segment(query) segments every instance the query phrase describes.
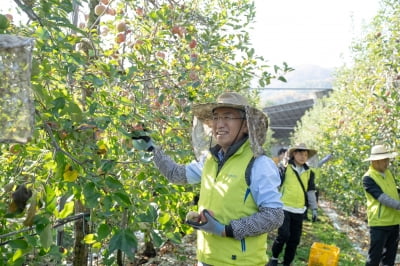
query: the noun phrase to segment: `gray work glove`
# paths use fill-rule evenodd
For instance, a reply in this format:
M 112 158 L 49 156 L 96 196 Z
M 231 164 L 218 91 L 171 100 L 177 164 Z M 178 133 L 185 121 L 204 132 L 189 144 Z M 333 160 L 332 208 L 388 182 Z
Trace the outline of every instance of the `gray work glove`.
M 316 222 L 317 220 L 318 214 L 317 209 L 313 209 L 312 212 L 312 222 Z
M 189 220 L 185 222 L 197 230 L 201 230 L 210 233 L 220 236 L 222 236 L 223 233 L 225 229 L 225 225 L 222 224 L 211 215 L 208 210 L 206 210 L 206 209 L 202 211 L 202 215 L 206 218 L 206 222 L 197 222 Z
M 148 152 L 150 152 L 154 150 L 154 145 L 152 141 L 151 137 L 144 135 L 140 136 L 132 136 L 132 139 L 136 141 L 137 141 L 137 145 L 136 145 L 139 149 L 144 150 Z

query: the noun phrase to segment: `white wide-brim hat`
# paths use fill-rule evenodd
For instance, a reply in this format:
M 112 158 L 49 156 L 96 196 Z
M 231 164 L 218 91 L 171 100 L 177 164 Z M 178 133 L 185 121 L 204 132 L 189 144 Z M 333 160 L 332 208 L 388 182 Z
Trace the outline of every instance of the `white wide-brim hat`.
M 249 105 L 248 100 L 243 96 L 235 92 L 225 92 L 220 95 L 215 103 L 207 103 L 194 105 L 192 109 L 195 119 L 194 124 L 194 128 L 197 127 L 196 120 L 198 120 L 204 125 L 210 128 L 212 127 L 213 110 L 224 107 L 238 109 L 244 111 L 246 116 L 247 126 L 248 127 L 250 144 L 255 157 L 265 153 L 262 147 L 265 141 L 268 127 L 268 116 L 262 111 Z
M 384 145 L 376 145 L 371 148 L 371 153 L 369 157 L 362 161 L 374 161 L 378 160 L 395 158 L 398 154 L 395 152 L 388 151 Z

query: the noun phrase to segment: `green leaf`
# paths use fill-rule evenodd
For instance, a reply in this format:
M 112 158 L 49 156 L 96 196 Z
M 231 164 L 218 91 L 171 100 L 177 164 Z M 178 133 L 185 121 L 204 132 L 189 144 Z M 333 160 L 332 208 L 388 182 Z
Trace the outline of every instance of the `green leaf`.
M 154 244 L 156 247 L 160 247 L 163 243 L 164 242 L 160 235 L 155 231 L 153 229 L 151 232 L 152 240 Z
M 12 248 L 17 249 L 25 249 L 29 246 L 28 245 L 27 241 L 26 241 L 22 239 L 15 239 L 17 240 L 12 240 L 9 242 L 8 243 Z
M 50 248 L 51 244 L 53 243 L 52 232 L 52 228 L 50 224 L 48 224 L 40 234 L 40 241 L 43 248 L 46 249 Z
M 36 33 L 37 34 L 39 39 L 43 41 L 48 40 L 50 37 L 50 33 L 48 31 L 41 27 L 38 27 Z
M 134 234 L 129 230 L 121 230 L 116 233 L 111 239 L 109 245 L 109 252 L 111 253 L 115 251 L 116 250 L 120 250 L 130 257 L 134 257 L 134 253 L 137 249 L 137 240 Z
M 98 191 L 98 190 L 94 183 L 90 182 L 90 183 L 85 184 L 83 191 L 86 201 L 86 207 L 91 208 L 93 208 L 97 206 L 98 204 L 98 200 L 101 195 Z
M 81 114 L 82 112 L 82 111 L 78 105 L 74 102 L 73 101 L 69 101 L 67 106 L 64 110 L 64 111 L 69 113 L 72 114 Z
M 45 192 L 46 190 L 45 199 L 45 208 L 47 212 L 52 213 L 54 213 L 53 212 L 57 206 L 57 198 L 54 189 L 50 186 L 45 186 Z
M 177 232 L 166 232 L 166 237 L 175 243 L 181 243 L 181 237 L 179 233 Z
M 144 213 L 137 215 L 137 219 L 141 222 L 146 222 L 151 223 L 156 222 L 158 216 L 157 211 L 152 205 L 150 205 L 146 212 L 147 213 Z
M 280 76 L 279 75 L 278 80 L 285 82 L 287 82 L 286 78 L 282 76 Z
M 37 233 L 41 233 L 50 223 L 49 219 L 46 216 L 42 215 L 36 215 L 34 219 L 34 224 L 36 225 L 36 229 Z
M 0 15 L 0 32 L 5 32 L 3 31 L 9 27 L 9 22 L 6 16 L 1 14 Z
M 122 192 L 120 191 L 115 193 L 114 194 L 114 198 L 121 206 L 126 207 L 131 206 L 131 204 L 132 204 L 129 196 L 126 192 Z
M 104 239 L 109 236 L 109 235 L 111 231 L 111 229 L 109 225 L 105 224 L 101 224 L 98 229 L 97 233 L 98 237 L 99 242 L 100 241 Z
M 64 97 L 60 97 L 52 101 L 53 108 L 52 109 L 54 114 L 59 113 L 57 112 L 65 107 L 65 102 L 66 102 Z
M 92 115 L 95 113 L 99 105 L 96 101 L 95 103 L 92 103 L 89 107 L 89 113 Z
M 100 167 L 102 171 L 107 172 L 114 168 L 114 167 L 116 164 L 116 162 L 112 160 L 105 160 L 103 161 L 102 162 L 102 163 Z
M 105 181 L 107 186 L 108 187 L 112 189 L 122 189 L 123 187 L 123 186 L 120 181 L 113 177 L 109 176 L 107 176 Z

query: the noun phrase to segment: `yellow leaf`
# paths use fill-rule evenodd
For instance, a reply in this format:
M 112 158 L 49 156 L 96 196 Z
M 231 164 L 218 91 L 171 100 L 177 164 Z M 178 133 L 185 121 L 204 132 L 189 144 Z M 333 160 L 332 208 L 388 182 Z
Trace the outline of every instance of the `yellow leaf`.
M 104 144 L 100 144 L 99 147 L 99 149 L 102 149 L 107 150 L 107 146 Z
M 94 234 L 87 234 L 86 236 L 85 234 L 84 241 L 86 244 L 91 244 L 96 243 L 95 236 Z
M 23 251 L 21 249 L 17 249 L 19 250 L 16 250 L 12 258 L 12 262 L 15 262 L 16 261 L 24 255 Z
M 107 146 L 103 143 L 101 144 L 99 144 L 98 147 L 97 154 L 101 155 L 102 154 L 106 154 L 107 152 Z
M 64 219 L 65 218 L 69 215 L 73 213 L 74 209 L 74 201 L 70 201 L 65 204 L 63 209 L 59 214 L 58 218 Z
M 96 248 L 100 249 L 102 246 L 103 245 L 99 242 L 97 242 L 93 244 L 92 247 L 92 248 Z
M 78 171 L 74 170 L 73 169 L 68 163 L 65 168 L 64 174 L 63 175 L 64 181 L 69 182 L 74 182 L 78 177 Z

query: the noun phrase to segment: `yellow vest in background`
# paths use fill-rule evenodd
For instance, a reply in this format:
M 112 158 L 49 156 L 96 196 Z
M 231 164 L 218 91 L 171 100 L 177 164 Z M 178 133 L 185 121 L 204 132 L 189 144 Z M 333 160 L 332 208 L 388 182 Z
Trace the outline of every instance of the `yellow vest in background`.
M 365 191 L 365 193 L 367 200 L 367 206 L 368 226 L 385 226 L 396 225 L 400 224 L 400 211 L 394 209 L 386 206 L 382 204 L 376 199 L 372 195 Z M 376 170 L 370 165 L 368 172 L 363 176 L 368 176 L 372 178 L 385 194 L 396 200 L 399 200 L 399 194 L 398 194 L 394 178 L 389 170 L 385 170 L 385 178 Z
M 286 167 L 285 178 L 280 190 L 282 194 L 281 200 L 285 206 L 287 206 L 302 209 L 300 208 L 304 208 L 305 204 L 306 204 L 303 190 L 296 175 L 295 171 L 290 164 Z M 308 189 L 308 183 L 310 178 L 311 168 L 303 172 L 300 176 L 302 182 L 306 192 Z

